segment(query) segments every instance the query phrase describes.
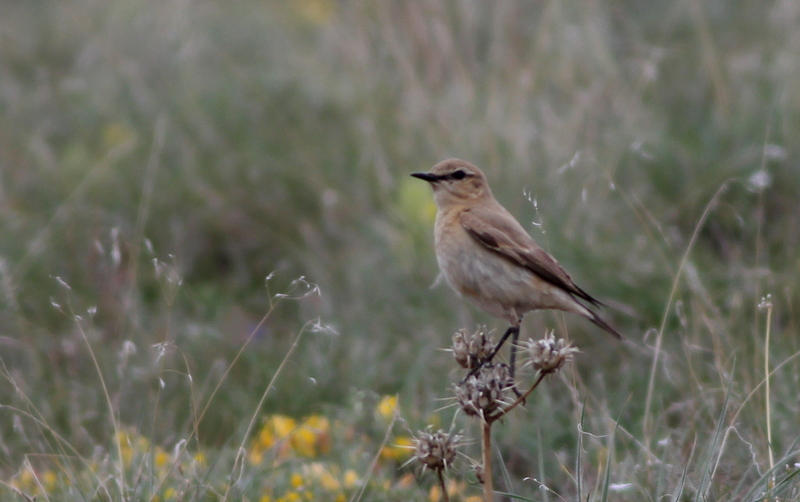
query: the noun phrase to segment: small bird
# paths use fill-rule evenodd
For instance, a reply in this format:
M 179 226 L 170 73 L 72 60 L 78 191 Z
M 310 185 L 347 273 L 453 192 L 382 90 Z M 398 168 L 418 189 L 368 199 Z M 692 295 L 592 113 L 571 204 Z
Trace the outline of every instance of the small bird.
M 524 313 L 540 309 L 555 309 L 577 314 L 586 318 L 619 339 L 624 338 L 591 308 L 604 305 L 576 285 L 556 260 L 539 246 L 516 219 L 494 198 L 483 172 L 469 162 L 458 159 L 447 159 L 437 164 L 429 171 L 410 174 L 431 184 L 437 209 L 435 224 L 435 247 L 438 264 L 448 283 L 457 292 L 488 313 L 508 321 L 510 326 L 486 360 L 491 360 L 509 336 L 513 335 L 510 362 L 511 371 L 513 376 L 516 343 Z

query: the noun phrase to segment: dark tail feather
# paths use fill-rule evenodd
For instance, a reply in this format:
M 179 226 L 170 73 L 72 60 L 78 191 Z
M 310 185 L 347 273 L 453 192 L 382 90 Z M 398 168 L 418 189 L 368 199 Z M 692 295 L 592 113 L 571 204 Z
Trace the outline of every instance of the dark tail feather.
M 591 322 L 600 327 L 612 335 L 616 338 L 620 340 L 626 339 L 619 333 L 609 324 L 601 318 L 600 318 L 598 314 L 590 310 L 591 316 L 589 319 Z
M 593 297 L 586 292 L 582 289 L 576 286 L 575 287 L 575 291 L 571 293 L 588 302 L 595 306 L 600 307 L 606 306 L 604 303 Z

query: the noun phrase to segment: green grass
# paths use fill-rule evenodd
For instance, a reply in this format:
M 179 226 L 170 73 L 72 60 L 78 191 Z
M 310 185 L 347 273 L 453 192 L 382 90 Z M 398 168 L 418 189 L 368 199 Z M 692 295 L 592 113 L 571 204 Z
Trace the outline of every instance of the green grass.
M 392 458 L 373 461 L 386 437 L 389 444 L 432 422 L 474 438 L 463 453 L 478 459 L 477 428 L 450 406 L 451 384 L 459 377 L 445 348 L 455 330 L 485 324 L 498 331 L 506 327 L 468 306 L 436 280 L 430 189 L 407 175 L 454 155 L 483 167 L 495 194 L 586 290 L 615 306 L 605 313 L 633 344 L 618 344 L 581 320 L 550 313 L 528 315 L 522 335 L 538 337 L 552 327 L 582 350 L 561 378 L 547 380 L 518 413 L 495 427 L 497 490 L 532 500 L 682 500 L 798 500 L 800 255 L 800 85 L 800 11 L 795 2 L 621 1 L 411 3 L 319 0 L 216 2 L 78 0 L 70 2 L 2 2 L 0 12 L 0 494 L 13 500 L 12 481 L 39 500 L 257 500 L 265 494 L 370 500 L 426 500 L 434 480 Z M 242 462 L 265 423 L 279 415 L 329 418 L 330 448 L 307 455 L 270 446 L 275 462 Z M 400 417 L 390 432 L 374 410 L 381 397 L 398 393 Z M 364 483 L 334 493 L 315 483 L 323 467 L 342 482 L 350 470 Z M 465 497 L 481 493 L 465 458 L 451 473 Z M 142 441 L 125 450 L 122 432 Z M 292 484 L 292 473 L 305 478 L 305 492 Z M 53 484 L 36 488 L 31 472 Z M 176 467 L 155 466 L 158 455 Z M 758 308 L 768 294 L 772 307 Z

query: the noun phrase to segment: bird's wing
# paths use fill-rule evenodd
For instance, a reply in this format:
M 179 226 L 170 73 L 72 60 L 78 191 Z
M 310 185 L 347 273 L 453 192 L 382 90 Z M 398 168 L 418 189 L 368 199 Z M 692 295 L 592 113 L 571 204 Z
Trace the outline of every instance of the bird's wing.
M 574 295 L 595 305 L 602 305 L 599 301 L 574 284 L 571 278 L 553 257 L 540 247 L 535 242 L 515 219 L 501 205 L 490 207 L 473 207 L 462 212 L 459 218 L 462 227 L 479 243 L 491 251 L 539 276 L 544 280 Z

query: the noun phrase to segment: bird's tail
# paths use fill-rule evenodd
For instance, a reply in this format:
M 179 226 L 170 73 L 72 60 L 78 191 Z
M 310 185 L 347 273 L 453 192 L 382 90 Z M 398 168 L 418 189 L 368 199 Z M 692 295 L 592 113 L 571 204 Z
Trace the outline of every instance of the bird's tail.
M 604 320 L 596 313 L 590 310 L 589 311 L 591 315 L 588 317 L 591 322 L 600 327 L 612 335 L 616 338 L 620 340 L 624 340 L 624 337 L 618 332 L 608 323 Z

